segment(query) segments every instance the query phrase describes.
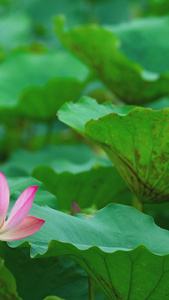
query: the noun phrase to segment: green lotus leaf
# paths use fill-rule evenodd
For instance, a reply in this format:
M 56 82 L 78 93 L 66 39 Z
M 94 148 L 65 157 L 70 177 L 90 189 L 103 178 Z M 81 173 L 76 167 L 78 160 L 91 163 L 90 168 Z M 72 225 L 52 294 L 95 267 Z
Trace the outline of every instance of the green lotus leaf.
M 94 210 L 102 208 L 106 205 L 113 202 L 118 203 L 131 205 L 132 201 L 132 195 L 130 191 L 115 168 L 112 166 L 94 165 L 89 167 L 89 164 L 79 165 L 79 166 L 72 164 L 65 164 L 65 167 L 69 165 L 69 170 L 65 170 L 61 172 L 58 172 L 57 169 L 51 166 L 42 166 L 36 167 L 33 171 L 31 175 L 40 181 L 42 181 L 45 187 L 48 191 L 56 196 L 59 210 L 70 211 L 73 199 L 80 207 L 82 209 L 90 208 L 92 206 Z M 113 186 L 112 190 L 109 186 Z
M 25 176 L 31 176 L 42 182 L 47 190 L 51 193 L 49 198 L 46 194 L 46 199 L 48 199 L 49 206 L 56 204 L 51 194 L 56 195 L 57 201 L 58 209 L 70 211 L 72 200 L 75 200 L 81 208 L 87 208 L 93 205 L 99 209 L 112 202 L 131 204 L 132 194 L 117 171 L 112 164 L 110 160 L 95 155 L 91 149 L 84 145 L 80 144 L 78 145 L 71 145 L 67 146 L 63 145 L 53 146 L 48 146 L 36 152 L 29 152 L 23 149 L 18 150 L 14 153 L 13 153 L 8 161 L 0 166 L 0 170 L 7 176 L 12 177 L 9 181 L 11 192 L 17 191 L 21 191 L 29 185 L 39 185 L 39 182 L 32 182 L 32 178 Z M 42 203 L 45 203 L 45 191 L 44 196 L 41 197 Z M 114 188 L 110 190 L 113 181 Z M 14 178 L 17 175 L 19 179 Z M 39 188 L 41 191 L 41 184 Z
M 169 48 L 168 42 L 169 26 L 168 27 L 169 18 L 160 19 L 156 18 L 134 21 L 124 25 L 102 27 L 98 25 L 88 25 L 78 26 L 66 31 L 63 30 L 64 24 L 63 18 L 59 17 L 55 19 L 55 30 L 61 41 L 66 48 L 76 55 L 92 69 L 97 75 L 107 86 L 112 92 L 125 102 L 129 104 L 143 104 L 159 98 L 165 95 L 169 94 L 169 67 L 166 62 Z
M 58 146 L 50 145 L 44 147 L 38 151 L 34 152 L 30 152 L 24 149 L 19 149 L 11 154 L 10 158 L 4 163 L 0 165 L 0 169 L 6 176 L 11 177 L 15 177 L 16 175 L 20 177 L 30 176 L 32 172 L 36 167 L 40 165 L 47 166 L 56 166 L 58 173 L 64 170 L 63 162 L 67 163 L 67 165 L 72 163 L 78 165 L 85 164 L 89 163 L 88 167 L 93 164 L 97 163 L 102 160 L 93 153 L 93 152 L 90 148 L 83 144 L 76 144 L 74 145 L 56 145 Z M 103 159 L 104 164 L 110 165 L 109 160 Z M 65 170 L 67 168 L 65 165 Z M 62 166 L 61 164 L 62 161 Z
M 79 96 L 79 95 L 89 79 L 89 69 L 70 55 L 63 52 L 54 53 L 43 53 L 39 54 L 23 53 L 16 53 L 9 56 L 0 63 L 0 109 L 1 121 L 11 115 L 15 115 L 24 118 L 24 117 L 36 120 L 47 121 L 55 118 L 56 112 L 65 101 L 65 99 L 70 99 L 70 96 L 75 102 Z
M 35 196 L 34 200 L 34 204 L 35 203 L 40 206 L 44 206 L 46 205 L 51 207 L 55 209 L 57 209 L 58 206 L 56 201 L 56 197 L 45 189 L 43 184 L 39 181 L 34 178 L 30 177 L 15 177 L 11 178 L 7 178 L 10 191 L 11 199 L 16 200 L 20 195 L 27 187 L 37 185 L 38 187 L 38 191 Z M 10 206 L 12 205 L 12 201 L 10 201 Z
M 4 261 L 1 257 L 0 260 L 0 298 L 6 300 L 6 299 L 21 300 L 21 299 L 18 295 L 17 290 L 15 278 L 13 276 L 10 271 L 6 268 L 4 264 Z
M 117 204 L 111 204 L 91 215 L 79 214 L 72 216 L 47 207 L 40 207 L 33 204 L 31 211 L 31 215 L 36 215 L 46 221 L 40 231 L 26 239 L 8 243 L 12 247 L 25 247 L 30 245 L 31 257 L 36 258 L 51 257 L 59 255 L 67 255 L 78 263 L 95 281 L 109 299 L 136 299 L 140 300 L 145 299 L 164 299 L 168 299 L 169 288 L 168 283 L 169 261 L 169 232 L 155 225 L 152 218 L 143 214 L 131 207 Z M 123 277 L 123 285 L 121 280 Z
M 163 109 L 169 107 L 169 97 L 163 97 L 165 98 L 161 98 L 158 100 L 154 101 L 150 103 L 145 104 L 143 107 L 145 107 L 150 108 L 154 110 L 158 110 Z M 95 98 L 94 96 L 93 98 Z
M 169 33 L 169 29 L 168 27 L 169 21 L 169 17 L 158 18 L 160 17 L 148 17 L 150 18 L 137 19 L 127 23 L 128 24 L 121 24 L 118 26 L 106 26 L 106 28 L 116 35 L 120 41 L 120 51 L 131 61 L 136 62 L 143 67 L 143 69 L 158 75 L 169 72 L 169 64 L 166 58 L 168 51 L 169 47 L 169 43 L 167 37 Z
M 110 104 L 100 105 L 95 101 L 85 96 L 81 101 L 76 104 L 68 103 L 59 111 L 59 119 L 95 142 L 102 148 L 103 148 L 113 162 L 117 169 L 128 185 L 140 201 L 150 203 L 154 202 L 158 203 L 168 201 L 169 197 L 169 168 L 168 164 L 169 158 L 169 145 L 168 141 L 169 129 L 168 123 L 169 115 L 169 109 L 167 108 L 157 112 L 147 108 L 138 108 L 128 107 L 128 114 L 125 107 L 117 107 Z
M 8 268 L 15 278 L 17 286 L 17 290 L 20 297 L 25 300 L 31 300 L 44 299 L 48 295 L 59 296 L 60 298 L 73 300 L 76 299 L 81 299 L 86 300 L 88 297 L 88 280 L 86 272 L 81 268 L 72 260 L 65 257 L 53 257 L 36 259 L 34 260 L 30 258 L 30 252 L 29 248 L 20 247 L 13 249 L 4 244 L 5 243 L 1 244 L 0 255 L 4 258 L 5 262 L 5 266 Z M 103 294 L 97 289 L 97 295 L 96 299 L 105 299 Z

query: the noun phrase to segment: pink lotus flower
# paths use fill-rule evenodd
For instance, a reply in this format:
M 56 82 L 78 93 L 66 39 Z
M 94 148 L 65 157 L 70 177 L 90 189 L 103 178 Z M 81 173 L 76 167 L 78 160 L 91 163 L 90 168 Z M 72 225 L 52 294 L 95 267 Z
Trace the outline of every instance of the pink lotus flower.
M 33 234 L 39 230 L 45 221 L 31 216 L 27 216 L 32 204 L 38 186 L 32 186 L 27 188 L 20 196 L 14 205 L 11 211 L 7 220 L 6 221 L 6 217 L 9 205 L 10 196 L 8 184 L 6 179 L 4 175 L 0 171 L 0 240 L 5 241 L 12 241 L 24 238 L 29 236 Z

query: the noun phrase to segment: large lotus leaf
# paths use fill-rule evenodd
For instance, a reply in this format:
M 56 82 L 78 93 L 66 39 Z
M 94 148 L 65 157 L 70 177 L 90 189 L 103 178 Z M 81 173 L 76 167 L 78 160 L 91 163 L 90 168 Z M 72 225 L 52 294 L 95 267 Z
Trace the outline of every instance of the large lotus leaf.
M 81 63 L 70 55 L 63 52 L 56 53 L 43 53 L 39 54 L 23 53 L 17 53 L 10 56 L 0 63 L 0 111 L 1 119 L 6 117 L 6 114 L 14 114 L 36 120 L 50 120 L 55 118 L 56 112 L 66 99 L 71 99 L 76 100 L 89 79 L 89 70 Z
M 145 299 L 153 300 L 164 299 L 168 300 L 169 288 L 168 282 L 169 262 L 169 232 L 158 227 L 154 223 L 152 218 L 143 214 L 131 207 L 115 204 L 111 204 L 99 211 L 91 215 L 77 214 L 76 217 L 54 210 L 48 207 L 40 207 L 33 204 L 31 214 L 36 215 L 46 221 L 42 228 L 35 234 L 26 239 L 9 243 L 10 247 L 23 246 L 31 246 L 31 256 L 36 258 L 49 257 L 60 255 L 67 255 L 80 264 L 95 281 L 109 299 L 136 299 L 140 300 Z
M 58 257 L 42 258 L 34 260 L 30 258 L 29 248 L 19 248 L 13 249 L 4 244 L 1 244 L 0 256 L 3 256 L 6 265 L 15 278 L 17 286 L 17 290 L 20 297 L 24 300 L 40 300 L 44 299 L 48 295 L 58 296 L 62 298 L 71 300 L 78 299 L 86 300 L 88 297 L 88 280 L 87 275 L 75 262 L 71 260 L 66 257 Z M 97 295 L 96 300 L 105 299 L 103 295 L 97 289 Z M 2 278 L 2 272 L 0 275 Z
M 75 27 L 65 32 L 63 28 L 64 23 L 62 18 L 55 19 L 55 28 L 56 32 L 64 46 L 76 55 L 92 69 L 96 72 L 97 76 L 121 99 L 128 104 L 143 104 L 159 98 L 169 93 L 169 78 L 168 68 L 166 64 L 169 46 L 166 40 L 168 40 L 169 28 L 168 24 L 169 18 L 160 20 L 154 19 L 140 21 L 135 21 L 128 25 L 116 27 L 102 27 L 98 25 L 85 25 Z M 160 74 L 161 70 L 166 73 Z M 156 70 L 156 72 L 151 72 L 151 70 Z M 142 62 L 141 66 L 138 62 Z M 123 52 L 128 55 L 123 55 Z
M 59 173 L 56 168 L 47 166 L 40 166 L 34 169 L 32 175 L 34 177 L 40 181 L 42 181 L 46 189 L 57 197 L 58 209 L 62 210 L 66 210 L 70 211 L 71 205 L 73 200 L 83 209 L 93 206 L 94 209 L 99 209 L 112 202 L 118 203 L 122 203 L 131 205 L 132 195 L 130 191 L 115 168 L 112 166 L 94 165 L 87 169 L 88 165 L 80 165 L 78 166 L 73 164 L 69 165 L 69 169 Z
M 150 17 L 152 18 L 139 19 L 117 26 L 108 26 L 107 28 L 119 38 L 120 42 L 120 50 L 130 61 L 134 61 L 138 63 L 146 70 L 152 72 L 156 74 L 169 73 L 169 63 L 167 59 L 169 47 L 169 42 L 167 38 L 169 34 L 169 17 L 157 18 L 159 17 Z
M 169 145 L 168 141 L 169 129 L 168 125 L 169 113 L 169 109 L 167 108 L 157 112 L 147 108 L 137 108 L 127 107 L 131 110 L 126 113 L 126 107 L 116 107 L 112 105 L 100 105 L 95 101 L 89 98 L 85 97 L 77 104 L 67 103 L 60 111 L 59 116 L 60 120 L 72 127 L 76 130 L 97 143 L 101 147 L 102 147 L 111 159 L 119 172 L 122 176 L 130 188 L 142 202 L 164 202 L 169 200 L 169 171 L 168 167 L 169 155 Z
M 0 257 L 0 299 L 5 300 L 11 299 L 16 300 L 21 300 L 21 299 L 18 295 L 17 291 L 15 278 L 13 276 L 7 268 L 5 267 L 4 262 Z
M 101 162 L 106 165 L 110 165 L 110 161 L 106 159 L 106 158 L 102 160 L 97 156 L 94 153 L 90 148 L 83 144 L 76 144 L 74 145 L 59 145 L 55 146 L 53 145 L 49 145 L 35 152 L 30 152 L 24 149 L 19 149 L 12 153 L 8 161 L 0 165 L 0 170 L 7 176 L 11 177 L 20 176 L 20 177 L 25 176 L 30 176 L 34 168 L 40 165 L 47 166 L 55 166 L 59 172 L 66 170 L 66 165 L 64 167 L 64 161 L 67 165 L 70 164 L 80 165 L 87 164 L 89 169 L 91 165 Z
M 58 205 L 58 209 L 70 211 L 72 200 L 75 200 L 81 208 L 86 208 L 94 205 L 99 209 L 111 202 L 130 204 L 132 196 L 130 191 L 110 161 L 106 157 L 105 159 L 95 155 L 91 149 L 84 145 L 67 146 L 61 145 L 59 146 L 49 146 L 44 148 L 39 151 L 32 153 L 22 149 L 15 152 L 7 162 L 0 166 L 0 170 L 7 176 L 13 176 L 9 182 L 10 187 L 15 189 L 27 184 L 32 185 L 32 178 L 19 178 L 18 180 L 13 177 L 17 176 L 26 176 L 31 175 L 43 183 L 48 191 L 56 196 Z M 50 206 L 56 202 L 51 199 L 50 202 L 47 196 Z M 110 192 L 110 186 L 113 181 L 113 188 Z M 45 197 L 43 202 L 41 203 L 45 203 Z

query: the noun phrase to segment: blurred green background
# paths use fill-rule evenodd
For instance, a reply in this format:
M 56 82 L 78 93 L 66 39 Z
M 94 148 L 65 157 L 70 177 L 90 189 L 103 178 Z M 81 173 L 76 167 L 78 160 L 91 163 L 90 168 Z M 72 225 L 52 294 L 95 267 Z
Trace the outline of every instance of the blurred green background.
M 95 211 L 110 202 L 115 202 L 131 205 L 132 194 L 110 161 L 100 149 L 59 121 L 56 115 L 59 108 L 66 102 L 71 101 L 76 102 L 81 96 L 86 95 L 93 97 L 101 103 L 107 101 L 121 105 L 125 102 L 123 97 L 118 96 L 108 83 L 110 78 L 101 78 L 84 61 L 80 61 L 76 54 L 72 55 L 62 44 L 54 29 L 54 18 L 61 15 L 65 17 L 65 31 L 83 24 L 107 26 L 119 39 L 118 43 L 120 50 L 129 61 L 129 70 L 133 61 L 138 63 L 136 70 L 141 73 L 143 80 L 152 80 L 165 72 L 164 81 L 159 87 L 160 91 L 164 89 L 164 97 L 155 94 L 155 101 L 151 103 L 153 97 L 149 94 L 151 104 L 138 103 L 158 110 L 169 105 L 168 89 L 169 62 L 168 57 L 169 46 L 167 37 L 169 33 L 169 0 L 163 0 L 0 0 L 0 154 L 1 170 L 9 179 L 9 184 L 12 196 L 17 192 L 21 193 L 28 185 L 39 184 L 39 193 L 34 202 L 39 205 L 44 205 L 70 213 L 71 203 L 73 199 L 88 213 Z M 88 289 L 87 274 L 75 263 L 67 258 L 54 258 L 32 261 L 27 250 L 20 248 L 14 250 L 8 247 L 6 251 L 5 264 L 1 259 L 1 280 L 6 283 L 0 287 L 0 295 L 5 295 L 7 289 L 13 295 L 13 299 L 29 299 L 42 300 L 51 293 L 67 300 L 82 299 L 88 299 Z M 156 218 L 156 223 L 165 228 L 169 228 L 169 210 L 168 203 L 160 206 L 147 206 L 146 211 Z M 139 98 L 142 90 L 141 86 L 131 83 L 131 88 Z M 96 288 L 96 300 L 104 300 L 105 296 Z M 50 276 L 45 275 L 44 280 L 39 280 L 39 276 L 44 270 L 44 266 L 48 271 Z M 34 277 L 36 277 L 36 293 L 31 297 L 31 290 L 35 289 Z M 123 65 L 119 72 L 122 78 Z M 38 299 L 38 288 L 42 293 Z M 113 181 L 114 188 L 109 191 Z M 97 51 L 93 54 L 97 58 Z M 153 53 L 159 58 L 154 58 Z M 21 262 L 17 263 L 21 256 Z

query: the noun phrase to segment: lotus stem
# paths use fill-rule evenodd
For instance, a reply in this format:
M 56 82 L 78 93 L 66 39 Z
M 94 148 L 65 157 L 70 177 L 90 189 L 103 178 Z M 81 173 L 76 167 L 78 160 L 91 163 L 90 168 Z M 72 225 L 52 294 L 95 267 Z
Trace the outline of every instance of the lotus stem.
M 89 294 L 89 300 L 94 300 L 95 299 L 94 290 L 94 283 L 93 279 L 89 276 L 88 275 L 88 280 Z
M 143 202 L 134 195 L 133 198 L 133 207 L 137 209 L 138 211 L 143 212 L 144 211 L 143 208 Z

